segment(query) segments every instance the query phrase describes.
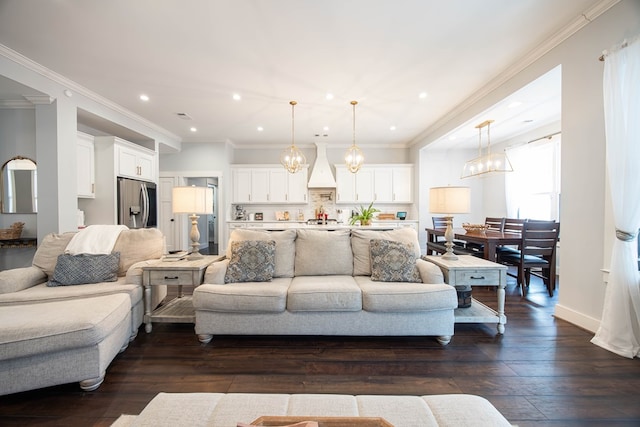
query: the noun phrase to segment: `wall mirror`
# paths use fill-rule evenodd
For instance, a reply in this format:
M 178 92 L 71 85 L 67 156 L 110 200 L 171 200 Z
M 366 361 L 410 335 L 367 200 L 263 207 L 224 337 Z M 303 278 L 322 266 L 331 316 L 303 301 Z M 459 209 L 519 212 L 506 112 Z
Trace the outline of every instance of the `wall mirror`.
M 37 213 L 37 169 L 35 161 L 26 157 L 20 156 L 16 156 L 3 164 L 1 170 L 2 192 L 2 213 Z

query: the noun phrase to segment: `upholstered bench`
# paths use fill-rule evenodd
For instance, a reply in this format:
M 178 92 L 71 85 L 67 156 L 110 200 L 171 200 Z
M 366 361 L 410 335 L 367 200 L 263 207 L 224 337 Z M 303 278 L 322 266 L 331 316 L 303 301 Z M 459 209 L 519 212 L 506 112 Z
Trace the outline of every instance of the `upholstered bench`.
M 281 394 L 202 393 L 159 393 L 138 416 L 122 415 L 111 427 L 150 426 L 185 426 L 236 427 L 239 422 L 247 424 L 263 416 L 296 416 L 349 417 L 381 417 L 396 427 L 465 426 L 485 426 L 489 427 L 510 426 L 510 424 L 492 404 L 482 397 L 471 395 L 396 396 L 384 395 Z
M 104 380 L 106 368 L 116 355 L 128 345 L 131 332 L 131 304 L 129 295 L 122 293 L 90 298 L 8 306 L 3 306 L 0 312 L 0 385 L 0 395 L 18 392 L 42 387 L 79 381 L 81 389 L 88 391 L 97 389 Z

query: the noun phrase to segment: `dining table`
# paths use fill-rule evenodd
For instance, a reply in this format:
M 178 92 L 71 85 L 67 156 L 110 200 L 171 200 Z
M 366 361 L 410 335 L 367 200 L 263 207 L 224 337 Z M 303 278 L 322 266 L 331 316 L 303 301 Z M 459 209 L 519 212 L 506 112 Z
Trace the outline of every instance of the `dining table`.
M 492 261 L 496 262 L 496 247 L 504 245 L 517 245 L 521 243 L 522 237 L 520 233 L 496 231 L 494 230 L 488 230 L 482 231 L 472 230 L 468 231 L 462 228 L 454 228 L 454 239 L 478 244 L 483 246 L 483 258 Z M 427 238 L 427 242 L 436 242 L 437 236 L 444 236 L 446 228 L 426 228 Z

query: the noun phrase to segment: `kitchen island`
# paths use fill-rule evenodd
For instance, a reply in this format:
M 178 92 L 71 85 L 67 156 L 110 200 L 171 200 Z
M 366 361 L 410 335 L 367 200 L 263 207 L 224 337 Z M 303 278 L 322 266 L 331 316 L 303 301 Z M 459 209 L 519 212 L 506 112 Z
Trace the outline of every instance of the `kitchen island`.
M 227 223 L 230 231 L 236 228 L 252 228 L 273 231 L 292 229 L 312 229 L 331 230 L 354 229 L 379 230 L 389 230 L 409 227 L 418 230 L 418 220 L 387 220 L 373 221 L 372 225 L 368 226 L 352 225 L 330 221 L 326 224 L 308 224 L 307 221 L 291 221 L 228 221 Z

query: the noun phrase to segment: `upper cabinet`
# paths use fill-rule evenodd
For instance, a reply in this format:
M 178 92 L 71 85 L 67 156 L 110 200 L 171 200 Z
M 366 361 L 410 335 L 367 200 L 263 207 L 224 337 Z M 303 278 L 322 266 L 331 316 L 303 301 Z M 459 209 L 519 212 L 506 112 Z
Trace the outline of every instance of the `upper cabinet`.
M 268 166 L 255 166 L 249 167 L 232 167 L 232 178 L 233 194 L 232 203 L 253 204 L 263 203 L 280 204 L 307 203 L 307 167 L 295 174 L 291 174 L 282 167 Z
M 365 165 L 355 174 L 348 171 L 345 165 L 336 164 L 336 180 L 337 184 L 336 195 L 336 203 L 345 204 L 357 203 L 362 204 L 373 202 L 380 203 L 413 203 L 413 164 Z
M 77 132 L 77 197 L 82 198 L 95 198 L 95 150 L 94 137 L 90 135 L 81 132 Z
M 118 176 L 148 181 L 156 182 L 155 165 L 155 153 L 142 147 L 133 147 L 124 141 L 120 141 L 116 146 L 118 166 Z

